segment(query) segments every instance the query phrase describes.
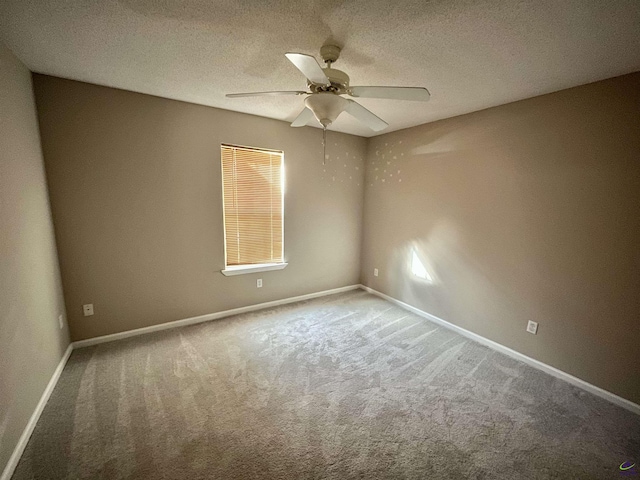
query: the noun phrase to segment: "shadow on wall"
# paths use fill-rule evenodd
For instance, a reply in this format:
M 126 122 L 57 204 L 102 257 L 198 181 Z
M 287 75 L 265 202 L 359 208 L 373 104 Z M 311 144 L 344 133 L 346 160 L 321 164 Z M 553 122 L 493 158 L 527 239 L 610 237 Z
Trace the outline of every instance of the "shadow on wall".
M 435 123 L 419 135 L 419 145 L 406 145 L 410 152 L 410 158 L 420 160 L 433 160 L 443 158 L 464 160 L 469 156 L 464 152 L 477 151 L 478 145 L 482 145 L 483 150 L 505 149 L 508 145 L 502 132 L 508 128 L 513 128 L 513 124 L 520 124 L 532 138 L 528 139 L 535 145 L 540 139 L 533 128 L 525 128 L 529 122 L 535 123 L 537 119 L 516 112 L 504 113 L 498 118 L 492 118 L 495 112 L 489 111 L 481 111 L 474 114 L 476 116 L 485 116 L 487 121 L 479 121 L 474 116 L 466 115 L 445 121 Z M 459 133 L 464 130 L 463 136 Z M 521 135 L 518 140 L 523 140 Z
M 407 175 L 409 169 L 425 162 L 448 162 L 469 163 L 469 158 L 474 158 L 473 165 L 494 163 L 494 158 L 509 158 L 512 154 L 510 145 L 503 142 L 500 133 L 509 125 L 527 123 L 527 117 L 514 113 L 504 118 L 494 119 L 490 122 L 483 123 L 465 116 L 431 124 L 426 128 L 421 129 L 420 134 L 408 139 L 401 134 L 386 141 L 377 143 L 371 148 L 370 159 L 367 172 L 367 183 L 369 187 L 381 186 L 419 180 L 426 170 L 415 170 L 412 175 Z M 479 114 L 490 116 L 492 112 L 479 112 Z M 482 151 L 478 153 L 478 145 L 482 145 Z M 465 134 L 459 133 L 462 128 Z

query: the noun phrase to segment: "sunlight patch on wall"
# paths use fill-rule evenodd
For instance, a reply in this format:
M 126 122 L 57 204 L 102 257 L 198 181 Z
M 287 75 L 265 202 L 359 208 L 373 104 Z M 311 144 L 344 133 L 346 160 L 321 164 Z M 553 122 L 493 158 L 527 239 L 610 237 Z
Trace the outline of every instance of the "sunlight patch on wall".
M 428 272 L 426 268 L 418 256 L 415 249 L 412 249 L 411 268 L 411 273 L 416 277 L 425 280 L 430 283 L 433 283 L 433 278 Z

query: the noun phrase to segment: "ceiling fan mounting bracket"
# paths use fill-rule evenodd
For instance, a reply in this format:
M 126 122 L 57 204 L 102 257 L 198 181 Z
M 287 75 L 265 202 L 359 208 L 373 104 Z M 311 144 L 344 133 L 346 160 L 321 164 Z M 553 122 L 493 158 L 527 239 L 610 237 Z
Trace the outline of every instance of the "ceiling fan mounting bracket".
M 323 45 L 320 50 L 320 54 L 323 59 L 325 63 L 332 63 L 338 60 L 339 56 L 340 56 L 341 48 L 337 46 L 333 45 Z

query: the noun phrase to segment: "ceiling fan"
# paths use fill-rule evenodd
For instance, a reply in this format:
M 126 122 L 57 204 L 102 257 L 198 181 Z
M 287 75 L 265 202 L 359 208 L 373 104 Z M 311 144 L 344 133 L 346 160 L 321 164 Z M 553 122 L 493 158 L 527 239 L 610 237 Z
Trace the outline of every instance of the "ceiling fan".
M 260 96 L 307 95 L 304 101 L 305 107 L 290 126 L 297 127 L 305 126 L 315 117 L 325 130 L 341 113 L 345 111 L 375 131 L 380 131 L 389 126 L 386 122 L 358 103 L 348 98 L 343 97 L 343 95 L 359 98 L 374 98 L 398 100 L 423 101 L 428 101 L 430 97 L 429 91 L 422 87 L 357 86 L 350 86 L 348 75 L 342 71 L 332 68 L 333 63 L 337 61 L 341 51 L 340 47 L 333 45 L 325 45 L 320 49 L 320 54 L 327 67 L 322 68 L 314 56 L 298 53 L 286 53 L 285 55 L 306 77 L 309 91 L 276 91 L 226 94 L 229 98 Z

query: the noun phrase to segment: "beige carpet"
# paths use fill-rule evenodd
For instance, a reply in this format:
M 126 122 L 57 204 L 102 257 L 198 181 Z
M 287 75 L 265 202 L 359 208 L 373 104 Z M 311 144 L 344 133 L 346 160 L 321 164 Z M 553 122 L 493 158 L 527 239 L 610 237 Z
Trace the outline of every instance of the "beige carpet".
M 626 460 L 640 460 L 640 417 L 438 326 L 372 295 L 357 291 L 74 351 L 15 472 L 14 479 L 533 479 L 620 479 L 619 465 Z

